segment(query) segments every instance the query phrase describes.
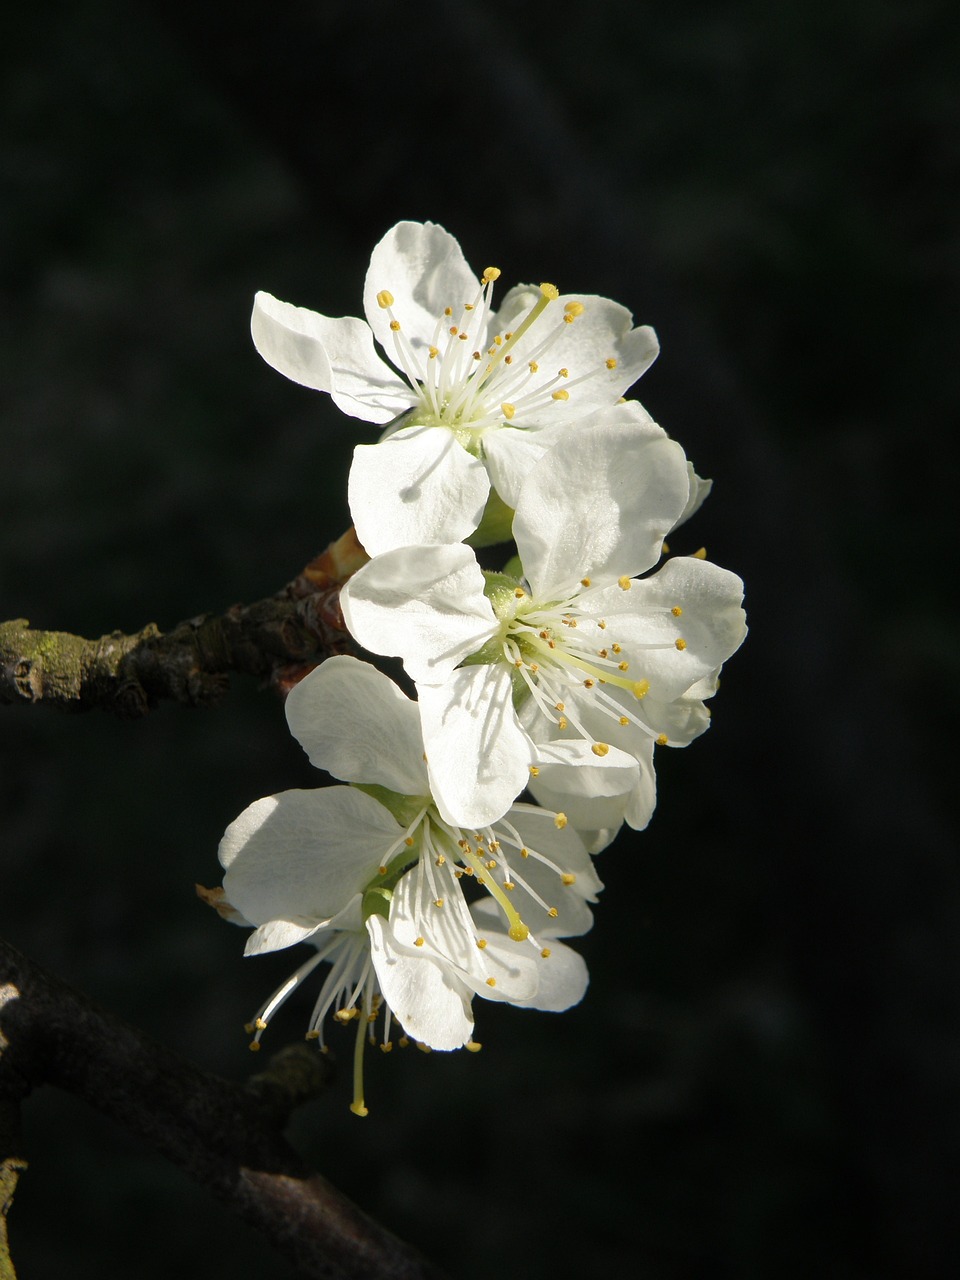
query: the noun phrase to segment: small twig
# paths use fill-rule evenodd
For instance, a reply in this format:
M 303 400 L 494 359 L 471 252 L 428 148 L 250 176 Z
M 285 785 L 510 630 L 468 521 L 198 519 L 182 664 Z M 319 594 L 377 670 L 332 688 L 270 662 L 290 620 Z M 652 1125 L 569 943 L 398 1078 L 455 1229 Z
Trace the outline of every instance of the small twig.
M 152 622 L 135 634 L 112 633 L 93 640 L 63 632 L 32 629 L 24 618 L 0 623 L 0 703 L 43 703 L 61 710 L 85 710 L 97 707 L 125 717 L 143 716 L 161 701 L 172 700 L 186 706 L 211 706 L 219 700 L 228 688 L 228 673 L 238 671 L 282 685 L 291 677 L 290 667 L 301 669 L 351 647 L 339 607 L 339 587 L 367 559 L 351 528 L 276 595 L 247 606 L 235 605 L 221 615 L 192 618 L 163 634 Z
M 298 1266 L 303 1276 L 320 1280 L 441 1280 L 440 1273 L 413 1250 L 367 1216 L 320 1175 L 307 1169 L 279 1131 L 292 1107 L 324 1086 L 323 1067 L 310 1069 L 303 1058 L 282 1060 L 247 1087 L 206 1073 L 105 1012 L 0 941 L 0 989 L 17 993 L 0 1006 L 0 1169 L 11 1156 L 23 1167 L 17 1116 L 7 1115 L 30 1089 L 45 1083 L 69 1090 L 144 1139 L 259 1229 Z

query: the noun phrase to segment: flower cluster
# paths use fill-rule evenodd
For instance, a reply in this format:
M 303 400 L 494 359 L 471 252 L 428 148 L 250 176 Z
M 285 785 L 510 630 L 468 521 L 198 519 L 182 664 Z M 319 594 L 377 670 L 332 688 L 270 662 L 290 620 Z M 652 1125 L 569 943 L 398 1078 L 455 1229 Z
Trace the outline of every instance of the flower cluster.
M 655 748 L 686 745 L 706 729 L 720 669 L 745 636 L 741 580 L 702 557 L 669 557 L 663 539 L 694 513 L 708 491 L 680 448 L 637 402 L 622 398 L 658 354 L 656 336 L 608 298 L 562 294 L 551 284 L 513 287 L 495 309 L 496 267 L 474 276 L 453 237 L 437 225 L 406 222 L 393 227 L 373 251 L 364 289 L 365 318 L 329 318 L 258 293 L 251 326 L 257 350 L 274 368 L 303 385 L 328 393 L 343 412 L 385 428 L 379 442 L 357 446 L 347 487 L 351 514 L 368 559 L 341 590 L 344 619 L 357 644 L 370 653 L 400 658 L 416 693 L 415 701 L 376 667 L 350 656 L 329 658 L 292 689 L 286 700 L 287 723 L 315 765 L 343 784 L 267 797 L 250 806 L 228 827 L 220 846 L 226 914 L 253 928 L 246 949 L 250 955 L 306 942 L 313 953 L 263 1006 L 251 1027 L 254 1048 L 279 1005 L 322 963 L 328 966 L 307 1030 L 324 1047 L 326 1019 L 356 1023 L 353 1111 L 364 1115 L 363 1047 L 411 1038 L 426 1048 L 475 1050 L 473 997 L 556 1011 L 580 1001 L 588 981 L 582 958 L 561 940 L 589 930 L 600 884 L 593 860 L 623 825 L 646 827 L 655 806 Z M 507 542 L 495 571 L 481 566 L 475 551 Z

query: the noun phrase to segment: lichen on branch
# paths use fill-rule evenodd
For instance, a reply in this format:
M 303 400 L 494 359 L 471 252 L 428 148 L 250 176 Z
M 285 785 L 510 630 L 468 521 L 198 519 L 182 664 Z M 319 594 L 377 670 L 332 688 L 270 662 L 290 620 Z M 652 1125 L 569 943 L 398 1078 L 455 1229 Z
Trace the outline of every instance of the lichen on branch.
M 339 609 L 339 587 L 367 559 L 351 529 L 311 562 L 277 594 L 249 605 L 234 605 L 221 615 L 202 615 L 182 622 L 166 633 L 151 622 L 135 634 L 112 632 L 92 640 L 64 632 L 33 629 L 25 618 L 0 623 L 0 703 L 43 703 L 61 710 L 103 709 L 127 718 L 141 717 L 164 700 L 187 706 L 212 706 L 226 693 L 230 672 L 241 672 L 282 685 L 290 668 L 313 664 L 351 647 Z

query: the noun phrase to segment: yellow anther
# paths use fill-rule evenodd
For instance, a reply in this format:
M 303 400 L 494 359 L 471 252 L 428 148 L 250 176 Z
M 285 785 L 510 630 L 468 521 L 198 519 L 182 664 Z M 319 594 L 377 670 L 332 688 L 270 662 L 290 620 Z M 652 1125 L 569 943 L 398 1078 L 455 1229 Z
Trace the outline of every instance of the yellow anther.
M 583 686 L 588 689 L 593 688 L 596 682 L 592 679 L 588 678 L 583 681 Z
M 694 552 L 692 558 L 696 558 L 701 560 L 705 560 L 707 555 L 705 547 L 698 548 L 698 550 Z
M 513 331 L 508 331 L 510 332 L 505 332 L 504 337 L 508 343 L 513 337 Z
M 254 1022 L 249 1022 L 244 1024 L 243 1029 L 247 1035 L 251 1035 L 255 1031 Z
M 570 314 L 565 314 L 562 318 L 564 323 L 568 324 L 572 324 L 576 318 Z
M 454 325 L 449 327 L 449 333 L 453 336 L 457 336 L 459 332 L 458 326 Z
M 589 588 L 591 585 L 591 579 L 588 577 L 584 577 L 580 580 L 581 584 L 584 588 Z
M 529 361 L 529 369 L 531 373 L 537 373 L 539 370 L 539 364 L 535 361 Z
M 539 776 L 540 772 L 539 767 L 532 765 L 528 767 L 531 776 L 535 777 Z
M 448 317 L 452 316 L 452 308 L 448 306 L 444 308 L 443 314 Z
M 378 869 L 379 875 L 385 875 L 388 869 L 385 865 L 381 865 Z
M 508 880 L 503 882 L 503 888 L 506 890 L 511 891 L 515 889 L 515 883 Z
M 561 730 L 565 730 L 568 726 L 568 721 L 565 717 L 561 717 L 558 722 L 558 728 Z
M 565 378 L 569 376 L 569 369 L 563 367 L 558 370 L 558 376 Z
M 319 1039 L 320 1033 L 317 1029 L 312 1029 L 306 1033 L 305 1040 L 310 1041 L 315 1041 Z
M 434 346 L 430 346 L 428 350 L 428 355 L 430 359 L 436 359 L 439 354 L 439 349 Z
M 559 389 L 552 393 L 552 398 L 557 401 L 565 401 L 569 400 L 569 392 L 563 389 Z
M 407 847 L 412 847 L 415 842 L 413 836 L 409 836 L 405 838 L 404 843 Z
M 512 364 L 513 360 L 513 355 L 506 355 L 504 358 L 504 365 L 508 365 Z
M 435 865 L 438 867 L 444 866 L 446 861 L 445 855 L 439 854 L 435 861 Z
M 625 716 L 621 716 L 619 719 L 619 724 L 624 727 L 630 723 L 629 718 Z
M 555 709 L 561 712 L 565 710 L 565 703 L 561 702 L 557 702 L 555 705 Z
M 425 941 L 422 936 L 418 936 L 414 941 L 414 945 L 418 947 L 422 947 Z
M 662 553 L 665 555 L 670 554 L 670 548 L 665 540 L 662 544 Z
M 343 1009 L 339 1009 L 333 1014 L 333 1018 L 340 1023 L 344 1024 L 359 1016 L 359 1012 L 355 1006 Z
M 675 641 L 675 646 L 678 651 L 682 651 L 686 649 L 687 643 L 682 637 L 678 637 Z
M 564 312 L 574 317 L 581 315 L 584 310 L 584 304 L 578 301 L 569 301 L 564 308 Z
M 388 1041 L 381 1043 L 380 1048 L 382 1053 L 390 1053 L 393 1048 L 393 1041 Z
M 496 978 L 491 976 L 486 981 L 486 985 L 493 987 L 496 985 Z
M 485 865 L 488 870 L 493 870 L 497 867 L 497 863 L 495 859 L 492 859 L 487 861 Z
M 562 829 L 566 827 L 568 822 L 566 815 L 562 812 L 557 812 L 554 819 L 554 824 L 557 829 Z
M 625 591 L 630 590 L 632 585 L 632 581 L 630 577 L 625 574 L 618 579 L 618 586 Z
M 683 611 L 682 607 L 678 605 L 672 606 L 671 612 L 673 616 L 678 617 L 682 615 Z
M 468 1052 L 476 1053 L 480 1051 L 482 1047 L 482 1043 L 470 1040 L 464 1046 Z
M 668 738 L 666 734 L 662 734 L 657 737 L 656 742 L 657 746 L 664 746 L 668 745 Z
M 599 757 L 605 757 L 609 752 L 609 745 L 601 742 L 594 742 L 591 747 L 592 752 Z
M 622 651 L 622 647 L 619 643 L 615 642 L 611 646 L 613 654 L 620 654 Z
M 604 659 L 608 657 L 608 649 L 604 648 L 597 651 L 599 656 Z
M 251 1052 L 259 1052 L 261 1049 L 261 1043 L 256 1040 L 251 1041 L 248 1047 Z
M 493 340 L 494 344 L 494 348 L 501 346 L 503 343 L 503 337 L 500 335 L 496 335 Z M 491 350 L 491 354 L 493 354 L 493 350 Z
M 481 358 L 481 354 L 479 351 L 475 351 L 472 353 L 472 357 L 475 361 L 479 361 Z
M 400 330 L 401 326 L 399 321 L 394 319 L 390 321 L 390 325 L 389 326 L 392 331 L 396 332 Z
M 444 898 L 438 898 L 434 900 L 435 907 L 440 908 L 444 905 Z
M 416 1042 L 416 1048 L 423 1053 L 428 1054 L 432 1052 L 432 1047 L 423 1042 Z
M 514 594 L 517 599 L 521 599 L 525 597 L 526 594 L 523 588 L 518 586 L 514 590 Z
M 536 674 L 539 670 L 539 664 L 535 663 L 531 663 L 529 666 L 529 669 L 532 674 Z
M 522 658 L 518 658 L 514 660 L 514 664 L 515 668 L 519 670 L 523 668 L 524 663 Z
M 478 949 L 483 950 L 487 947 L 488 944 L 486 938 L 480 938 L 476 940 L 476 945 Z
M 635 697 L 639 700 L 646 696 L 650 688 L 649 680 L 643 679 L 632 684 L 632 691 Z
M 493 266 L 489 266 L 484 269 L 482 278 L 484 283 L 491 283 L 497 280 L 501 274 L 501 270 L 497 267 Z
M 569 886 L 575 883 L 577 877 L 572 873 L 565 873 L 561 875 L 561 881 L 564 886 Z
M 525 847 L 520 848 L 520 856 L 525 859 L 529 857 L 529 850 Z
M 559 298 L 559 291 L 555 285 L 548 283 L 540 283 L 540 291 L 543 297 L 551 301 Z
M 511 403 L 505 402 L 501 404 L 501 411 L 506 419 L 510 420 L 515 416 L 516 410 L 515 406 Z
M 262 1031 L 266 1029 L 268 1024 L 263 1018 L 259 1017 L 255 1019 L 254 1024 L 255 1029 Z
M 468 332 L 462 331 L 457 335 L 459 340 L 463 341 L 467 341 L 469 338 Z
M 618 663 L 618 669 L 622 671 L 627 671 L 629 668 L 629 663 L 625 660 Z
M 543 948 L 540 953 L 541 957 L 545 959 L 550 957 L 551 952 L 550 948 Z
M 599 629 L 606 629 L 607 625 L 606 621 L 602 619 L 597 621 L 597 625 Z
M 378 304 L 381 309 L 386 309 L 392 306 L 394 302 L 394 297 L 390 291 L 386 290 L 382 290 L 377 293 L 376 298 Z
M 559 914 L 558 909 L 554 907 L 548 908 L 548 915 L 552 918 L 557 918 Z
M 606 359 L 605 365 L 608 370 L 612 370 L 616 368 L 618 361 L 614 358 L 611 357 Z

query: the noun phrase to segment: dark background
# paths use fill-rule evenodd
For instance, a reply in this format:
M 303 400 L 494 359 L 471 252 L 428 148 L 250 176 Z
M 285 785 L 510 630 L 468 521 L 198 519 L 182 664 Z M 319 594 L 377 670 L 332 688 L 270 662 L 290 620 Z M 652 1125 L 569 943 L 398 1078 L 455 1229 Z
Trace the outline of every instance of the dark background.
M 348 523 L 344 488 L 352 445 L 374 436 L 260 362 L 248 337 L 255 289 L 332 314 L 357 314 L 369 248 L 397 218 L 431 218 L 455 233 L 474 267 L 614 297 L 658 329 L 664 353 L 636 392 L 717 487 L 679 543 L 743 574 L 752 635 L 725 672 L 710 735 L 660 763 L 660 805 L 648 832 L 624 837 L 600 859 L 606 891 L 583 947 L 593 978 L 585 1003 L 560 1018 L 477 1005 L 480 1056 L 408 1054 L 369 1064 L 367 1121 L 348 1114 L 348 1075 L 295 1119 L 295 1143 L 325 1174 L 456 1276 L 853 1277 L 953 1274 L 960 1125 L 960 898 L 953 832 L 958 691 L 954 420 L 957 326 L 958 26 L 954 1 L 662 5 L 626 0 L 571 6 L 485 7 L 471 1 L 263 4 L 56 1 L 8 16 L 2 47 L 0 615 L 90 635 L 176 620 L 271 594 Z M 242 1024 L 295 962 L 292 954 L 242 961 L 243 934 L 215 921 L 193 896 L 193 882 L 218 883 L 217 839 L 244 805 L 276 789 L 316 783 L 271 696 L 238 677 L 223 708 L 204 713 L 165 708 L 140 724 L 12 707 L 0 713 L 1 930 L 18 946 L 160 1040 L 223 1075 L 251 1070 Z M 268 1247 L 157 1157 L 68 1097 L 34 1097 L 26 1113 L 30 1162 L 11 1217 L 12 1245 L 23 1277 L 292 1274 Z M 267 1046 L 300 1037 L 310 994 L 275 1022 Z

